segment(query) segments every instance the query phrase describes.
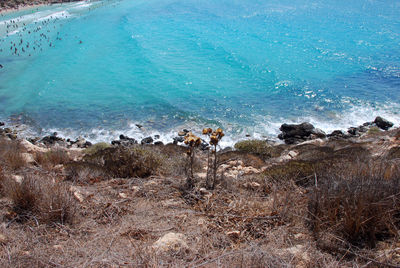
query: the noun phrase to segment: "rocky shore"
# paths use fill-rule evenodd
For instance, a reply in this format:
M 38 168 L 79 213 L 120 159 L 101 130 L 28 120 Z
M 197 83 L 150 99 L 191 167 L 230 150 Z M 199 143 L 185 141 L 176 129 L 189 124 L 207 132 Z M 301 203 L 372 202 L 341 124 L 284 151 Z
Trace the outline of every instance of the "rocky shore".
M 280 128 L 281 133 L 276 137 L 281 140 L 286 144 L 298 144 L 307 141 L 319 139 L 324 140 L 341 140 L 358 138 L 370 133 L 376 133 L 388 130 L 393 127 L 393 123 L 379 116 L 372 121 L 358 126 L 349 127 L 347 131 L 337 130 L 330 133 L 326 133 L 322 130 L 314 127 L 311 123 L 306 122 L 299 124 L 282 124 Z M 67 148 L 87 148 L 93 145 L 91 142 L 86 140 L 82 137 L 75 139 L 65 138 L 59 137 L 56 131 L 52 135 L 41 137 L 31 137 L 26 140 L 33 144 L 47 147 L 56 146 Z M 137 144 L 145 144 L 164 145 L 158 134 L 152 136 L 148 136 L 138 140 L 123 134 L 121 134 L 117 140 L 113 140 L 109 143 L 114 146 L 129 146 Z M 6 137 L 13 140 L 18 139 L 18 128 L 6 127 L 4 122 L 0 122 L 0 136 Z M 177 132 L 175 137 L 169 142 L 176 145 L 183 145 L 184 137 L 192 130 L 184 129 Z M 209 144 L 203 138 L 200 149 L 205 150 L 209 149 Z

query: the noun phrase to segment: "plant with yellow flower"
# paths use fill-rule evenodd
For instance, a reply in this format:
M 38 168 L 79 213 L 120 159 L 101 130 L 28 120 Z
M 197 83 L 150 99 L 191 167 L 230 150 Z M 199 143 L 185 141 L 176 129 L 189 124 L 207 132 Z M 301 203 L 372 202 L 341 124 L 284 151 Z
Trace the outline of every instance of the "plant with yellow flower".
M 208 136 L 210 140 L 209 143 L 212 147 L 211 151 L 212 157 L 210 157 L 210 151 L 208 151 L 208 163 L 206 181 L 206 188 L 209 189 L 214 189 L 215 186 L 218 166 L 217 165 L 217 147 L 220 141 L 224 135 L 223 131 L 220 127 L 214 131 L 210 128 L 204 128 L 202 132 L 204 136 L 205 135 Z
M 188 132 L 184 138 L 184 142 L 188 147 L 187 154 L 189 161 L 188 160 L 189 165 L 188 169 L 187 186 L 189 189 L 193 188 L 194 184 L 193 179 L 193 166 L 195 154 L 195 149 L 200 146 L 201 142 L 201 139 L 193 134 L 192 132 Z

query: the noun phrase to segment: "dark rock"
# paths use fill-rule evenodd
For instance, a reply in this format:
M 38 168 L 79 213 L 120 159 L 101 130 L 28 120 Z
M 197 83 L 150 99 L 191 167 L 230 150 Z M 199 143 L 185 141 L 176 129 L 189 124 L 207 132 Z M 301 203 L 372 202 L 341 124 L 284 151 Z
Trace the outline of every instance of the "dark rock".
M 351 136 L 344 133 L 340 130 L 336 130 L 326 136 L 332 139 L 346 139 L 351 137 Z
M 137 128 L 138 127 L 140 130 L 143 126 L 139 124 L 135 124 Z
M 387 130 L 394 125 L 392 122 L 390 122 L 387 120 L 379 116 L 375 118 L 374 123 L 380 128 L 384 130 Z
M 328 137 L 335 136 L 344 136 L 344 133 L 340 130 L 334 130 L 332 133 L 328 134 Z
M 209 149 L 209 147 L 210 147 L 208 143 L 203 140 L 200 146 L 200 149 L 204 151 Z
M 35 145 L 40 139 L 39 137 L 36 137 L 32 138 L 27 138 L 27 142 L 28 141 L 33 144 Z
M 186 136 L 186 134 L 190 132 L 188 129 L 183 129 L 183 130 L 178 132 L 178 136 Z
M 92 144 L 92 143 L 88 141 L 87 141 L 83 144 L 83 148 L 87 148 L 93 145 Z
M 119 140 L 114 140 L 110 142 L 112 143 L 110 144 L 115 145 L 121 145 L 121 141 Z
M 153 138 L 151 137 L 147 137 L 141 140 L 141 144 L 149 144 L 153 143 Z
M 0 122 L 0 126 L 4 126 L 6 124 L 4 122 Z
M 59 137 L 57 137 L 57 133 L 56 132 L 54 133 L 52 134 L 54 135 L 46 136 L 45 137 L 41 139 L 41 142 L 46 145 L 54 145 L 56 143 L 60 142 L 64 142 L 65 140 L 63 138 Z
M 178 137 L 173 138 L 173 144 L 175 144 L 179 143 L 184 142 L 184 137 L 180 136 Z
M 120 140 L 115 140 L 110 143 L 113 145 L 115 145 L 130 146 L 138 143 L 138 141 L 133 138 L 131 138 L 127 136 L 121 134 L 120 137 L 119 135 Z
M 358 128 L 354 127 L 350 127 L 347 132 L 352 135 L 357 136 L 359 136 L 360 135 L 359 130 Z
M 314 127 L 312 124 L 308 123 L 303 123 L 299 124 L 283 124 L 280 128 L 280 130 L 284 133 L 282 133 L 284 138 L 287 137 L 296 137 L 294 136 L 302 137 L 306 137 L 312 134 Z
M 154 145 L 160 146 L 165 144 L 161 141 L 157 141 L 153 143 L 155 144 Z
M 314 135 L 318 138 L 326 138 L 326 133 L 320 129 L 319 128 L 315 128 L 311 130 L 312 134 L 313 135 Z
M 5 128 L 3 129 L 4 133 L 8 134 L 13 132 L 12 131 L 10 128 Z
M 78 138 L 75 142 L 71 142 L 72 145 L 73 143 L 76 147 L 81 148 L 86 148 L 85 145 L 86 147 L 86 143 L 87 141 L 82 137 L 78 137 Z
M 160 135 L 156 134 L 158 135 L 154 135 L 154 139 L 160 139 Z
M 278 138 L 284 140 L 286 144 L 293 144 L 307 140 L 312 139 L 311 135 L 314 133 L 318 133 L 318 135 L 322 135 L 322 132 L 316 131 L 313 125 L 309 123 L 303 122 L 305 123 L 297 124 L 285 124 L 281 125 L 280 129 L 282 133 L 278 135 Z
M 12 140 L 16 140 L 17 139 L 17 135 L 13 133 L 9 133 L 5 135 Z

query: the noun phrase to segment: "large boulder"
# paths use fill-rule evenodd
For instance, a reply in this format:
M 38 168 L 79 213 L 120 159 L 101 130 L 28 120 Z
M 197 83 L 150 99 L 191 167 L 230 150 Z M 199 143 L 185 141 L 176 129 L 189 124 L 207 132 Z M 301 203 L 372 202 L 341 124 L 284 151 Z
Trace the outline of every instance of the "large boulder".
M 392 122 L 390 122 L 387 120 L 379 116 L 375 118 L 374 123 L 380 128 L 384 130 L 387 130 L 394 125 Z
M 326 135 L 322 130 L 314 128 L 315 127 L 311 124 L 306 122 L 299 124 L 285 124 L 281 125 L 280 129 L 282 133 L 278 135 L 278 138 L 284 140 L 286 144 L 293 144 L 304 141 L 309 140 L 313 138 L 322 138 L 326 137 Z

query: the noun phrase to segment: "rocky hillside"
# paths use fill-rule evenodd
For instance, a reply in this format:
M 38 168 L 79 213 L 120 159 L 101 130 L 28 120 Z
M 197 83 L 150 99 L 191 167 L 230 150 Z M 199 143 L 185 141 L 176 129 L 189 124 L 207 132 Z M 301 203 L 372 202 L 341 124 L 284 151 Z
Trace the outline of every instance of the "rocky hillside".
M 307 124 L 282 126 L 282 137 L 287 144 L 274 144 L 260 140 L 248 140 L 237 143 L 234 149 L 227 149 L 217 152 L 216 183 L 210 188 L 205 182 L 212 173 L 208 164 L 210 150 L 201 146 L 195 148 L 192 159 L 187 153 L 192 135 L 181 136 L 189 145 L 167 144 L 141 144 L 123 135 L 112 144 L 102 143 L 92 145 L 84 140 L 64 140 L 55 135 L 39 139 L 21 140 L 12 129 L 2 128 L 0 142 L 0 174 L 1 188 L 0 211 L 0 267 L 148 267 L 344 267 L 398 267 L 400 263 L 400 164 L 400 140 L 399 129 L 385 130 L 372 123 L 356 134 L 344 133 L 327 137 Z

